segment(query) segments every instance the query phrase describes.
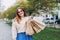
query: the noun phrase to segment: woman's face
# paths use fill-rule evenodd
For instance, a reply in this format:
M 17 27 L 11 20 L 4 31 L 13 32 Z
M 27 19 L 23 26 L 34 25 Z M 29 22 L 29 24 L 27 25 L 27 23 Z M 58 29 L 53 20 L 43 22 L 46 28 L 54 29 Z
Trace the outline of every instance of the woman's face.
M 24 11 L 22 9 L 18 9 L 18 15 L 22 17 L 23 15 L 24 17 Z

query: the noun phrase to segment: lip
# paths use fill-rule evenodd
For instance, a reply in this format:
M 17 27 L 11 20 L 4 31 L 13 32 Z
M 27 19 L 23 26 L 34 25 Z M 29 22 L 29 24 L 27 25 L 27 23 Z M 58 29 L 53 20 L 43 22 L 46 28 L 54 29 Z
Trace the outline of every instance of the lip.
M 23 16 L 23 14 L 18 14 L 21 16 Z

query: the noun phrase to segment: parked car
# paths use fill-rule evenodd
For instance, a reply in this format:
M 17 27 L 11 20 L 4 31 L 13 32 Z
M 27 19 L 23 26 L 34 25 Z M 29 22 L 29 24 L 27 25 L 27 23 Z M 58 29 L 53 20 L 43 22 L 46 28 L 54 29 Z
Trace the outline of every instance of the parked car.
M 45 18 L 43 22 L 45 22 L 47 24 L 53 24 L 54 22 L 53 18 L 46 18 L 46 20 Z

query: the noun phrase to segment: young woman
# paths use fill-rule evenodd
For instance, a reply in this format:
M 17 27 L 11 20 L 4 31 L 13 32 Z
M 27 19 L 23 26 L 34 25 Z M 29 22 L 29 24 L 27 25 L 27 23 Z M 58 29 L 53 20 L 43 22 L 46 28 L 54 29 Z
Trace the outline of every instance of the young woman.
M 18 10 L 17 8 L 17 13 L 15 18 L 13 19 L 12 24 L 12 34 L 13 40 L 33 40 L 33 39 L 32 35 L 26 35 L 25 30 L 26 32 L 26 27 L 25 26 L 26 20 L 27 22 L 30 18 L 31 17 L 27 17 L 24 10 L 20 8 Z

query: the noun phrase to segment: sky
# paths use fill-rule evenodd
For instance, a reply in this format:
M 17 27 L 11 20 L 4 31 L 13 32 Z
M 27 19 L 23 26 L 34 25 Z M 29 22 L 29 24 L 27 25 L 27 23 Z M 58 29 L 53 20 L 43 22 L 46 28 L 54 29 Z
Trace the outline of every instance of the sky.
M 15 0 L 2 0 L 2 5 L 3 5 L 5 10 L 11 6 L 17 1 Z

